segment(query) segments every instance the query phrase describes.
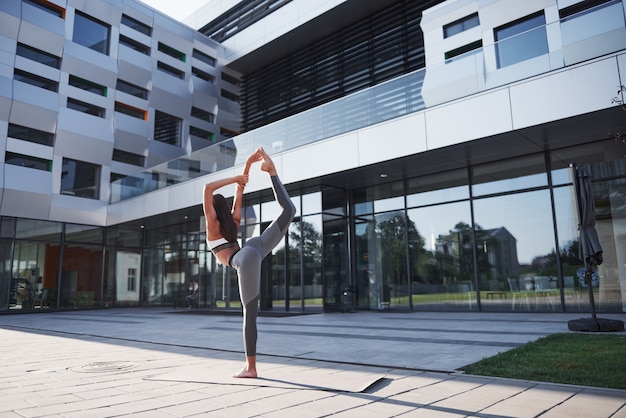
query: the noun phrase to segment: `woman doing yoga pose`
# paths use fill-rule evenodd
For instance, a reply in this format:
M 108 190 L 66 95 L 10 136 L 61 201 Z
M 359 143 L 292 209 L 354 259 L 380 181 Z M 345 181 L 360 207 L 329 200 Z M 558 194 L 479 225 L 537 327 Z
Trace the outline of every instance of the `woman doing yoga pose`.
M 206 220 L 207 241 L 208 245 L 220 263 L 237 270 L 240 296 L 243 308 L 243 334 L 246 362 L 244 369 L 234 375 L 234 377 L 249 378 L 257 378 L 256 355 L 258 302 L 260 289 L 261 262 L 283 238 L 296 212 L 295 208 L 277 174 L 273 161 L 261 147 L 248 157 L 241 175 L 215 181 L 204 186 L 203 206 Z M 251 164 L 261 161 L 261 170 L 269 173 L 275 198 L 281 209 L 280 214 L 261 234 L 246 241 L 242 248 L 238 247 L 237 236 L 241 220 L 241 205 L 244 187 L 248 181 L 248 175 Z M 213 193 L 221 187 L 236 183 L 236 189 L 231 210 L 224 196 Z

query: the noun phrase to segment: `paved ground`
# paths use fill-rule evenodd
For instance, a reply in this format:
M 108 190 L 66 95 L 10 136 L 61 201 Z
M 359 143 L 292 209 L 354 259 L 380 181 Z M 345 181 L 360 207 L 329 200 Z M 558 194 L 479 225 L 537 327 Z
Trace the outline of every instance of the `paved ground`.
M 626 391 L 470 376 L 455 371 L 465 365 L 553 333 L 568 332 L 566 321 L 582 317 L 578 314 L 422 313 L 371 312 L 259 318 L 259 380 L 235 379 L 228 377 L 242 366 L 241 317 L 234 315 L 214 315 L 198 311 L 130 308 L 124 309 L 36 314 L 0 315 L 0 417 L 103 417 L 133 415 L 152 417 L 318 417 L 332 415 L 357 418 L 397 416 L 444 417 L 626 417 Z M 626 315 L 601 315 L 601 317 L 626 320 Z

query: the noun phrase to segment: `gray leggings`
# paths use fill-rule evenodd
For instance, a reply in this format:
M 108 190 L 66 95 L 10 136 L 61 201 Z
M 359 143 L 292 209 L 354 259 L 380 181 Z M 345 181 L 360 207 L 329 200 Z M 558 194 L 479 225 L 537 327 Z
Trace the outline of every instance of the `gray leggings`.
M 257 331 L 256 322 L 258 311 L 258 303 L 260 288 L 261 265 L 263 260 L 283 238 L 287 232 L 289 226 L 295 215 L 296 210 L 278 176 L 271 176 L 272 186 L 275 198 L 282 210 L 276 219 L 265 229 L 261 235 L 248 240 L 241 249 L 232 256 L 230 265 L 237 270 L 240 296 L 243 307 L 244 320 L 243 325 L 243 334 L 245 351 L 247 356 L 256 356 Z

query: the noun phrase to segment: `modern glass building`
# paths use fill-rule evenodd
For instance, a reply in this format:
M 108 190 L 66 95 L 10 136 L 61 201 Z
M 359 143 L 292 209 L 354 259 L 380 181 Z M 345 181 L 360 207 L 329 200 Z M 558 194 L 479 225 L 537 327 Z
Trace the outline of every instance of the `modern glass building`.
M 223 310 L 240 308 L 236 273 L 216 263 L 205 242 L 200 194 L 204 183 L 240 172 L 246 156 L 261 145 L 271 154 L 298 210 L 286 239 L 265 259 L 261 282 L 261 310 L 280 312 L 366 310 L 589 312 L 588 285 L 582 280 L 573 167 L 584 164 L 592 173 L 598 231 L 605 261 L 595 268 L 592 287 L 599 312 L 624 312 L 626 304 L 626 92 L 626 3 L 621 0 L 466 1 L 354 0 L 336 1 L 278 0 L 209 1 L 182 25 L 134 0 L 12 0 L 0 3 L 0 141 L 4 157 L 0 179 L 0 313 L 136 306 L 181 306 L 192 280 L 200 280 L 200 309 Z M 259 233 L 278 211 L 267 178 L 252 171 L 245 197 L 241 242 Z

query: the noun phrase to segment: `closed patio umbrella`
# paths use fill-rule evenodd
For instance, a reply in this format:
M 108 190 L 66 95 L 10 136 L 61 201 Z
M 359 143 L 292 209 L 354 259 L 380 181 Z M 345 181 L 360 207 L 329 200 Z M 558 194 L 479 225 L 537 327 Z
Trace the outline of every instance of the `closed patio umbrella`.
M 587 166 L 573 165 L 579 222 L 579 258 L 584 261 L 585 269 L 585 282 L 588 292 L 592 315 L 590 319 L 581 319 L 569 321 L 568 326 L 570 330 L 581 331 L 620 331 L 624 329 L 624 325 L 622 321 L 599 319 L 597 317 L 594 299 L 592 278 L 593 272 L 593 265 L 600 265 L 603 261 L 603 252 L 595 226 L 596 220 L 595 205 L 590 172 Z

